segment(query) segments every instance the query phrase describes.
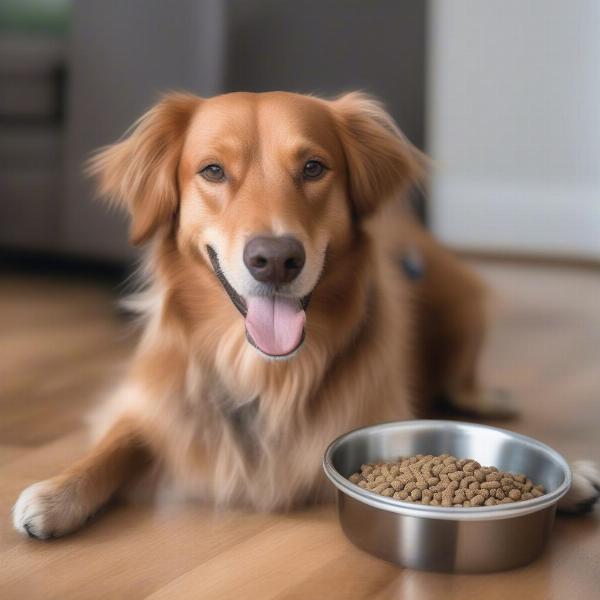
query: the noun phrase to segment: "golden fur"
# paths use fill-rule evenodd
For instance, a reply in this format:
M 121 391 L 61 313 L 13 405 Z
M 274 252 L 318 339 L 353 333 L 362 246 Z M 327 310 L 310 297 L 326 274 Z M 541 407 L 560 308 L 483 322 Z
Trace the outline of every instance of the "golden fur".
M 33 536 L 59 535 L 74 529 L 146 467 L 184 493 L 221 505 L 242 505 L 262 510 L 281 510 L 328 496 L 321 472 L 321 457 L 328 443 L 343 432 L 372 423 L 405 418 L 431 409 L 441 393 L 476 411 L 482 397 L 474 370 L 484 326 L 483 286 L 392 201 L 422 176 L 423 158 L 402 135 L 379 103 L 356 92 L 331 101 L 288 93 L 236 94 L 204 100 L 188 94 L 170 94 L 138 121 L 128 138 L 97 153 L 90 166 L 102 193 L 129 210 L 133 243 L 152 241 L 144 264 L 148 282 L 137 303 L 144 315 L 144 332 L 126 379 L 105 410 L 99 446 L 65 474 L 42 483 L 21 502 L 18 522 Z M 268 360 L 246 341 L 243 320 L 216 277 L 206 252 L 207 243 L 216 246 L 233 284 L 246 286 L 247 274 L 240 265 L 240 247 L 250 235 L 263 232 L 294 234 L 306 247 L 306 266 L 297 283 L 298 295 L 313 292 L 307 312 L 306 342 L 289 360 Z M 409 248 L 418 248 L 426 262 L 426 275 L 420 282 L 407 281 L 398 261 Z M 330 169 L 320 181 L 305 183 L 296 177 L 298 166 L 317 155 Z M 227 184 L 212 184 L 197 176 L 202 165 L 218 159 L 232 173 Z M 44 507 L 37 519 L 24 517 L 33 498 Z

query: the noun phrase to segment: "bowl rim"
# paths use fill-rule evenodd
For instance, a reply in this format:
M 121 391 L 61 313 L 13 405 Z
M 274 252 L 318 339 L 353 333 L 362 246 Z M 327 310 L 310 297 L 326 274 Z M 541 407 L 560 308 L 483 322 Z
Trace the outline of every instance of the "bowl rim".
M 524 515 L 542 510 L 555 504 L 571 488 L 572 474 L 569 465 L 561 454 L 549 446 L 531 437 L 498 427 L 460 421 L 420 419 L 422 420 L 390 421 L 354 429 L 343 434 L 331 442 L 325 452 L 322 465 L 326 476 L 339 491 L 362 503 L 378 509 L 403 515 L 416 517 L 459 521 L 504 519 Z M 349 439 L 367 431 L 379 431 L 387 429 L 413 429 L 418 428 L 435 429 L 442 426 L 458 429 L 485 429 L 499 433 L 541 450 L 560 467 L 564 475 L 564 480 L 558 488 L 539 497 L 512 504 L 502 504 L 494 506 L 468 507 L 446 507 L 407 503 L 399 500 L 379 495 L 358 486 L 339 473 L 333 465 L 332 457 L 337 448 Z

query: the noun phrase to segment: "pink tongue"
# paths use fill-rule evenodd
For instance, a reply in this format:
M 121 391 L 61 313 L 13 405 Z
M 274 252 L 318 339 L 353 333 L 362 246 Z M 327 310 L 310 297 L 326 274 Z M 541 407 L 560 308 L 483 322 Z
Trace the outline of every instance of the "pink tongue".
M 255 344 L 262 352 L 274 356 L 281 356 L 291 353 L 300 343 L 304 329 L 305 315 L 298 300 L 279 296 L 263 297 L 245 297 L 247 305 L 246 328 Z

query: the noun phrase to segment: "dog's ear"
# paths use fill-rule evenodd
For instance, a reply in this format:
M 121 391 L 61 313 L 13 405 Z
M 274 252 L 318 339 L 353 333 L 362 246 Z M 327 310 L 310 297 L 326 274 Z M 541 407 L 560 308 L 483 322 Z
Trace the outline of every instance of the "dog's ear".
M 392 118 L 378 101 L 360 92 L 352 92 L 339 97 L 331 103 L 340 138 L 347 162 L 349 191 L 355 215 L 359 218 L 367 217 L 375 212 L 383 202 L 392 197 L 403 189 L 422 180 L 425 168 L 425 157 L 405 137 L 398 128 Z
M 172 222 L 178 206 L 177 170 L 186 129 L 191 116 L 201 100 L 197 96 L 181 93 L 169 93 L 131 127 L 131 133 L 122 141 L 99 150 L 89 161 L 87 167 L 88 174 L 97 177 L 99 193 L 118 205 L 125 206 L 131 215 L 130 237 L 133 244 L 140 244 L 150 239 L 160 226 Z

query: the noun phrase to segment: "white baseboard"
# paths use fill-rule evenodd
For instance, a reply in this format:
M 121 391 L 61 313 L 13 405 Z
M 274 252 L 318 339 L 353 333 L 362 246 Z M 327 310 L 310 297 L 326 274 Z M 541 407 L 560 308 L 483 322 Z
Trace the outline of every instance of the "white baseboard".
M 465 249 L 506 252 L 557 255 L 580 258 L 600 258 L 600 183 L 594 185 L 528 182 L 518 181 L 507 182 L 491 181 L 455 181 L 439 176 L 432 181 L 431 196 L 431 218 L 433 231 L 447 244 Z

